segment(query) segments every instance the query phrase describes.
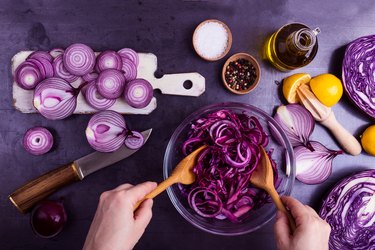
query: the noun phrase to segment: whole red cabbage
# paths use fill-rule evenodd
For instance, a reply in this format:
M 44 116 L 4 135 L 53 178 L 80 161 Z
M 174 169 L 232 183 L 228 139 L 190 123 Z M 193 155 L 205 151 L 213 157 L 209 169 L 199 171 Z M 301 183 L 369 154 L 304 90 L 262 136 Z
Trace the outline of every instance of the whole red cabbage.
M 328 222 L 332 229 L 329 242 L 329 246 L 330 250 L 375 250 L 375 170 L 367 170 L 344 179 L 337 184 L 331 191 L 328 196 L 324 201 L 319 215 Z

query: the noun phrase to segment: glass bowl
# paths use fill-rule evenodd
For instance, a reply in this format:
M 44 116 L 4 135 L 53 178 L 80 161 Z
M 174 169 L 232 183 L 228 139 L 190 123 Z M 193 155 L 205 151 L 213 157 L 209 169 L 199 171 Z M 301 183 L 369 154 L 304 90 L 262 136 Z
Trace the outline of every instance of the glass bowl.
M 273 118 L 260 109 L 250 105 L 241 103 L 220 103 L 208 106 L 200 109 L 188 116 L 177 128 L 173 134 L 168 144 L 164 158 L 163 170 L 164 178 L 168 178 L 179 161 L 183 159 L 184 157 L 181 151 L 182 144 L 186 139 L 191 123 L 199 118 L 204 117 L 209 114 L 222 109 L 226 109 L 236 113 L 241 113 L 246 112 L 248 115 L 257 117 L 264 130 L 269 136 L 269 143 L 265 149 L 273 149 L 272 159 L 276 162 L 280 180 L 277 190 L 280 195 L 289 195 L 293 187 L 295 176 L 295 161 L 292 147 L 287 137 L 279 125 L 275 122 Z M 186 196 L 184 196 L 176 184 L 167 189 L 168 194 L 173 204 L 179 213 L 189 222 L 196 227 L 207 232 L 220 235 L 239 235 L 248 233 L 258 229 L 273 219 L 276 213 L 276 207 L 272 202 L 268 203 L 257 209 L 251 210 L 248 217 L 241 222 L 237 223 L 230 222 L 229 220 L 221 220 L 213 218 L 204 218 L 197 214 L 189 205 Z M 272 126 L 272 137 L 270 129 Z

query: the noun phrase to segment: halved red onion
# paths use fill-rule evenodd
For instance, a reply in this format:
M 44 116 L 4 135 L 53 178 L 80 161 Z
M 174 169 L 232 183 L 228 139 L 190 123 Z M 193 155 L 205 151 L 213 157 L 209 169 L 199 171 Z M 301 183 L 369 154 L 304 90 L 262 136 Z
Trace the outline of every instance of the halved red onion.
M 96 65 L 95 67 L 98 72 L 100 72 L 106 69 L 112 69 L 121 70 L 122 66 L 122 60 L 120 56 L 117 52 L 113 51 L 104 51 L 98 56 L 96 61 Z
M 143 79 L 136 79 L 126 84 L 124 92 L 124 97 L 126 102 L 131 106 L 135 108 L 144 108 L 150 103 L 153 96 L 153 88 L 152 86 L 147 80 Z
M 48 119 L 55 120 L 59 119 L 63 119 L 71 115 L 74 111 L 76 107 L 78 90 L 74 89 L 67 81 L 61 78 L 53 77 L 44 80 L 35 88 L 33 100 L 34 107 L 38 110 L 41 115 Z
M 53 137 L 49 130 L 43 127 L 35 127 L 30 129 L 25 133 L 25 134 L 23 138 L 23 145 L 25 149 L 25 150 L 34 155 L 41 155 L 46 153 L 50 151 L 53 145 Z
M 134 63 L 134 62 L 127 58 L 123 58 L 122 61 L 122 70 L 126 80 L 126 82 L 132 81 L 132 80 L 136 79 L 137 75 L 137 67 Z
M 71 74 L 65 67 L 63 63 L 63 55 L 60 55 L 56 57 L 53 62 L 54 70 L 54 75 L 57 77 L 59 77 L 71 83 L 77 80 L 78 78 L 78 76 L 74 75 Z
M 128 48 L 124 48 L 120 50 L 119 49 L 118 53 L 123 59 L 126 58 L 130 59 L 138 68 L 139 61 L 139 57 L 137 53 L 137 52 L 132 49 Z
M 285 106 L 283 105 L 278 107 L 276 112 L 274 118 L 282 128 L 286 134 L 291 143 L 293 147 L 300 146 L 304 146 L 308 148 L 312 151 L 314 150 L 310 144 L 309 138 L 313 131 L 315 126 L 315 121 L 311 114 L 307 109 L 302 106 L 298 104 L 289 104 Z
M 78 76 L 82 76 L 93 71 L 95 64 L 95 54 L 93 50 L 89 47 L 86 45 L 78 43 L 69 46 L 65 51 L 63 55 L 63 60 L 65 68 L 72 74 Z
M 51 50 L 50 49 L 49 54 L 54 58 L 55 58 L 60 55 L 63 55 L 65 50 L 61 48 L 55 48 Z
M 82 75 L 82 79 L 86 82 L 91 82 L 97 79 L 98 77 L 98 73 L 94 72 L 92 72 L 87 74 L 83 76 Z
M 52 63 L 53 59 L 53 58 L 48 52 L 42 51 L 37 51 L 33 52 L 28 56 L 26 60 L 29 59 L 36 59 L 38 60 L 42 58 L 47 60 Z
M 98 151 L 103 152 L 111 152 L 115 151 L 121 147 L 124 143 L 127 132 L 126 124 L 124 119 L 122 115 L 114 111 L 108 110 L 104 110 L 106 111 L 101 111 L 93 115 L 89 121 L 88 125 L 86 129 L 86 136 L 88 141 L 92 148 Z
M 108 99 L 101 96 L 97 89 L 96 83 L 97 82 L 93 81 L 83 88 L 83 94 L 87 103 L 92 107 L 98 110 L 105 110 L 113 106 L 116 101 L 115 99 Z
M 40 72 L 37 66 L 34 64 L 30 62 L 24 62 L 19 65 L 15 71 L 15 73 L 14 78 L 16 83 L 22 88 L 26 90 L 30 90 L 35 88 L 42 79 L 43 81 L 43 77 Z
M 97 87 L 100 94 L 104 97 L 110 99 L 115 99 L 119 97 L 120 97 L 124 90 L 125 81 L 125 77 L 124 76 L 120 71 L 113 69 L 106 69 L 100 73 L 96 81 L 97 81 Z
M 294 148 L 294 154 L 296 158 L 296 178 L 300 181 L 306 184 L 318 184 L 324 182 L 330 175 L 332 171 L 332 162 L 334 158 L 338 155 L 344 153 L 341 150 L 337 151 L 328 149 L 320 143 L 315 141 L 310 141 L 311 145 L 314 149 L 314 152 L 303 146 L 299 146 Z
M 131 131 L 131 134 L 128 135 L 125 140 L 125 146 L 129 148 L 130 149 L 139 149 L 144 143 L 144 139 L 143 135 L 139 132 L 135 131 Z

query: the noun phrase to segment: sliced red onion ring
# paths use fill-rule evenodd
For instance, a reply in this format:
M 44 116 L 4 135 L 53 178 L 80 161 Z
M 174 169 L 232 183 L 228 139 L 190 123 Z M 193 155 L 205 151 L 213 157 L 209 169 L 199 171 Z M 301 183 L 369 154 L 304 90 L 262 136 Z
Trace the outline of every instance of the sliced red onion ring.
M 60 55 L 63 55 L 65 50 L 61 48 L 55 48 L 51 50 L 50 49 L 49 54 L 54 58 L 55 58 Z
M 78 78 L 78 76 L 73 75 L 69 72 L 66 69 L 63 63 L 63 55 L 60 55 L 56 57 L 53 62 L 54 69 L 54 73 L 56 77 L 59 77 L 71 83 L 77 80 Z
M 98 72 L 100 72 L 106 69 L 112 69 L 121 70 L 122 66 L 122 59 L 118 53 L 114 51 L 104 51 L 98 56 L 96 61 L 96 65 L 95 67 Z
M 118 53 L 123 59 L 126 58 L 130 59 L 138 68 L 139 61 L 139 58 L 137 52 L 136 52 L 132 49 L 128 48 L 124 48 L 120 50 L 119 49 Z
M 43 80 L 42 76 L 37 66 L 34 64 L 30 62 L 24 62 L 19 65 L 15 71 L 15 73 L 14 78 L 17 84 L 22 88 L 26 90 L 30 90 L 35 88 L 40 81 Z
M 48 52 L 42 51 L 36 51 L 32 53 L 27 57 L 26 61 L 28 59 L 36 59 L 38 60 L 42 58 L 50 62 L 51 64 L 53 60 L 53 58 Z
M 98 73 L 94 72 L 92 72 L 87 74 L 83 76 L 82 75 L 82 79 L 86 82 L 91 82 L 97 79 L 98 77 Z
M 126 137 L 125 142 L 125 146 L 129 148 L 130 149 L 139 149 L 144 143 L 144 139 L 143 135 L 139 132 L 135 131 L 131 131 L 131 134 Z
M 41 155 L 46 153 L 50 151 L 53 145 L 53 137 L 51 133 L 46 128 L 42 127 L 36 127 L 29 129 L 25 134 L 23 138 L 23 145 L 25 149 L 25 150 L 34 155 Z
M 123 58 L 122 61 L 122 70 L 124 74 L 126 81 L 128 82 L 133 80 L 136 79 L 137 75 L 137 67 L 134 63 L 134 62 L 127 58 Z
M 111 152 L 115 151 L 121 147 L 124 143 L 127 132 L 126 124 L 124 119 L 122 115 L 114 111 L 107 110 L 105 111 L 101 111 L 92 116 L 90 120 L 86 129 L 86 136 L 88 141 L 92 148 L 98 151 L 103 152 Z
M 93 50 L 89 47 L 86 45 L 77 43 L 69 46 L 65 51 L 63 55 L 63 60 L 65 68 L 72 74 L 78 76 L 82 76 L 87 74 L 94 70 L 95 62 L 95 55 Z
M 87 103 L 92 107 L 98 110 L 105 110 L 113 106 L 116 101 L 115 99 L 108 99 L 101 96 L 97 89 L 96 83 L 97 82 L 93 81 L 83 88 L 83 94 Z
M 35 64 L 38 68 L 44 78 L 42 79 L 51 77 L 54 75 L 54 71 L 52 63 L 49 59 L 45 58 L 44 54 L 35 54 L 35 56 L 30 58 L 26 59 L 27 62 L 31 62 Z
M 205 188 L 198 188 L 196 189 L 191 191 L 189 194 L 188 200 L 190 205 L 196 213 L 204 217 L 211 218 L 213 218 L 220 214 L 222 211 L 223 204 L 220 198 L 215 192 Z
M 108 69 L 103 71 L 99 74 L 99 75 L 97 79 L 97 87 L 100 94 L 104 97 L 110 99 L 116 99 L 116 98 L 120 97 L 124 90 L 125 81 L 125 77 L 124 76 L 120 71 L 113 69 Z
M 61 78 L 53 77 L 44 80 L 35 88 L 33 102 L 35 108 L 45 117 L 52 120 L 63 119 L 71 115 L 74 111 L 76 107 L 78 90 L 74 89 L 68 82 Z
M 126 102 L 131 106 L 135 108 L 144 108 L 150 103 L 153 96 L 153 88 L 152 86 L 147 80 L 143 79 L 136 79 L 126 84 L 124 92 L 124 97 Z

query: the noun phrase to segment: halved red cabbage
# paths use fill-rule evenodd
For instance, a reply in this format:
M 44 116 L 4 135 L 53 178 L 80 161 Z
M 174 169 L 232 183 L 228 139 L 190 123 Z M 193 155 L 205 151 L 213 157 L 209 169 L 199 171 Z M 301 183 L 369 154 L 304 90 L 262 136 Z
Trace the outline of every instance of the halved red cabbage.
M 342 79 L 345 90 L 350 99 L 362 110 L 371 117 L 375 118 L 375 35 L 369 35 L 356 39 L 347 46 L 342 67 Z
M 330 235 L 329 246 L 330 250 L 366 250 L 375 249 L 375 169 L 361 172 L 341 180 L 331 191 L 323 203 L 320 212 L 320 216 L 330 224 L 332 230 Z

